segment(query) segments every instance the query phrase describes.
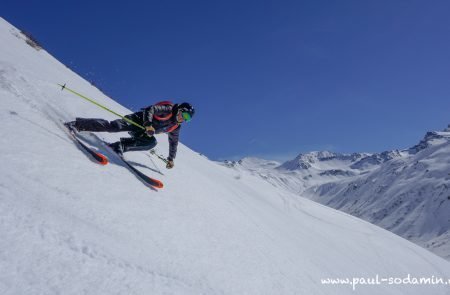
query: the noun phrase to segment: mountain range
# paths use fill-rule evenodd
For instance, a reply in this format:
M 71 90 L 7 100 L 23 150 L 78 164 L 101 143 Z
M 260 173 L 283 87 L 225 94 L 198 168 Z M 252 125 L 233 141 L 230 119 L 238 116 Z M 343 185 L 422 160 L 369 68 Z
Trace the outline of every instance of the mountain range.
M 445 130 L 428 132 L 419 143 L 408 149 L 386 151 L 379 153 L 360 153 L 344 154 L 324 151 L 299 154 L 295 159 L 282 163 L 254 158 L 245 158 L 239 161 L 226 161 L 222 164 L 233 169 L 241 176 L 247 173 L 259 176 L 273 185 L 328 206 L 348 213 L 382 227 L 414 242 L 449 260 L 450 258 L 449 234 L 450 224 L 450 125 Z

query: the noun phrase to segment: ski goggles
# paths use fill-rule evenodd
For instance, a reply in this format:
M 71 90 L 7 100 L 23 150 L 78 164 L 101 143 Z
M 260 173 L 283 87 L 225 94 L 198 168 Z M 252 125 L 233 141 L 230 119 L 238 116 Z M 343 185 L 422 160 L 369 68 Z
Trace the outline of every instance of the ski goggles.
M 190 114 L 186 112 L 182 112 L 182 116 L 184 121 L 187 122 L 189 122 L 191 120 L 191 116 Z

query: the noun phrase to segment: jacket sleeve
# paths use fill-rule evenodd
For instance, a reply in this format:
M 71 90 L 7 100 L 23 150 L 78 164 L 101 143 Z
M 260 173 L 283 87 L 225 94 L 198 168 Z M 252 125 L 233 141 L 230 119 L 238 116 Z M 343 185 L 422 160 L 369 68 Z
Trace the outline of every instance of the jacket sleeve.
M 145 108 L 143 122 L 144 120 L 144 126 L 151 126 L 153 121 L 153 116 L 155 115 L 163 117 L 168 115 L 171 114 L 173 106 L 171 105 L 152 105 L 146 109 Z
M 181 127 L 181 125 L 179 125 L 176 129 L 168 133 L 169 145 L 169 155 L 168 160 L 174 160 L 176 156 L 178 143 L 179 141 L 179 135 Z

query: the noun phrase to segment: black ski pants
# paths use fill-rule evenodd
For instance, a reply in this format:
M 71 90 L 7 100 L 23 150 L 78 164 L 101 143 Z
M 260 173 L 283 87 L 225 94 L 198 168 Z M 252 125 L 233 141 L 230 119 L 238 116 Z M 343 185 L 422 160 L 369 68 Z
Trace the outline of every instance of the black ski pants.
M 127 131 L 133 136 L 128 138 L 121 138 L 120 141 L 123 147 L 124 152 L 129 151 L 134 151 L 149 150 L 155 147 L 157 143 L 155 136 L 149 136 L 141 129 L 133 125 L 128 123 L 122 119 L 118 119 L 113 121 L 109 121 L 102 119 L 80 118 L 76 118 L 75 125 L 76 129 L 80 131 L 105 132 L 120 132 Z

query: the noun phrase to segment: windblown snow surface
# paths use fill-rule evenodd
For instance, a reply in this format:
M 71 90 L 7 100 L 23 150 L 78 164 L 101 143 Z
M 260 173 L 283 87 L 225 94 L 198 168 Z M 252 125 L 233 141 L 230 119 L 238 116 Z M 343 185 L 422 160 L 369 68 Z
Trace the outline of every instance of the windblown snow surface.
M 0 182 L 0 294 L 450 294 L 450 286 L 397 284 L 359 285 L 354 292 L 351 285 L 326 285 L 320 280 L 330 278 L 380 278 L 430 277 L 450 278 L 449 262 L 385 230 L 346 214 L 276 188 L 258 177 L 249 176 L 237 180 L 233 171 L 209 160 L 183 145 L 180 145 L 175 170 L 163 170 L 164 175 L 157 174 L 148 156 L 142 152 L 131 153 L 126 157 L 139 164 L 140 169 L 162 180 L 167 187 L 156 192 L 144 185 L 121 163 L 108 153 L 112 162 L 105 167 L 94 163 L 73 143 L 61 126 L 60 120 L 71 120 L 77 116 L 116 119 L 112 115 L 60 89 L 55 83 L 63 83 L 123 114 L 131 112 L 106 96 L 44 51 L 29 46 L 19 31 L 0 18 L 0 151 L 1 159 Z M 160 152 L 167 152 L 167 136 L 158 136 Z M 101 134 L 106 141 L 113 141 L 126 134 Z M 94 147 L 103 148 L 98 142 L 90 141 Z

